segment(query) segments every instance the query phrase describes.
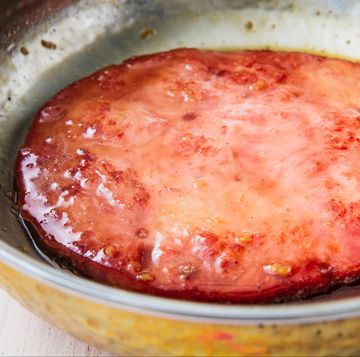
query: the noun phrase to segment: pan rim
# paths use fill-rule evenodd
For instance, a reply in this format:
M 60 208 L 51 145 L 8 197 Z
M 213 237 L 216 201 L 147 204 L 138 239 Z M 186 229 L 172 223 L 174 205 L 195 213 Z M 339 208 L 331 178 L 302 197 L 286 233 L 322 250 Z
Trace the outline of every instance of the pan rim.
M 53 288 L 84 299 L 111 306 L 115 308 L 153 316 L 197 322 L 204 322 L 216 324 L 245 325 L 260 325 L 311 323 L 346 319 L 360 317 L 360 297 L 346 297 L 328 301 L 318 301 L 261 305 L 257 304 L 236 304 L 228 305 L 224 304 L 190 301 L 169 298 L 150 295 L 107 286 L 75 275 L 71 275 L 65 271 L 58 270 L 44 262 L 39 261 L 10 246 L 4 242 L 0 241 L 0 261 L 22 273 Z

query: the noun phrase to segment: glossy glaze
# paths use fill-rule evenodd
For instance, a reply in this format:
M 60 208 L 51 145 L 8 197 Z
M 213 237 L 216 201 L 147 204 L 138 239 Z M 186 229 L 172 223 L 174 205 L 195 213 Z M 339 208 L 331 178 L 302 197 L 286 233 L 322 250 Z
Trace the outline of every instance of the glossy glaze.
M 360 202 L 358 154 L 359 140 L 356 135 L 360 122 L 360 66 L 353 63 L 297 53 L 251 52 L 226 53 L 183 49 L 131 59 L 121 65 L 109 67 L 64 89 L 41 109 L 18 156 L 16 172 L 22 214 L 37 230 L 45 247 L 57 255 L 68 257 L 77 269 L 97 280 L 131 289 L 192 299 L 246 302 L 307 295 L 337 282 L 353 280 L 358 274 L 360 257 Z

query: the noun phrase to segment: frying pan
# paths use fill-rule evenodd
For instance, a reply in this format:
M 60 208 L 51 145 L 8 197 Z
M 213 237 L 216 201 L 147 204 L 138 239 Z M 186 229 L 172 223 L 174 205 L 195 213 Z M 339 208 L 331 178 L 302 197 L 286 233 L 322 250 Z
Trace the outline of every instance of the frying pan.
M 130 56 L 181 47 L 216 48 L 260 48 L 304 51 L 358 61 L 360 57 L 360 3 L 355 0 L 319 1 L 283 0 L 274 1 L 226 0 L 85 0 L 81 1 L 61 0 L 0 0 L 0 271 L 0 284 L 25 307 L 76 337 L 120 355 L 180 355 L 185 356 L 282 355 L 286 356 L 309 355 L 339 355 L 347 356 L 360 354 L 360 297 L 355 289 L 341 291 L 328 299 L 317 299 L 307 302 L 261 305 L 226 305 L 183 301 L 144 295 L 102 285 L 75 275 L 53 264 L 37 252 L 21 222 L 14 199 L 13 170 L 15 156 L 34 115 L 40 106 L 64 86 L 107 65 L 120 62 Z

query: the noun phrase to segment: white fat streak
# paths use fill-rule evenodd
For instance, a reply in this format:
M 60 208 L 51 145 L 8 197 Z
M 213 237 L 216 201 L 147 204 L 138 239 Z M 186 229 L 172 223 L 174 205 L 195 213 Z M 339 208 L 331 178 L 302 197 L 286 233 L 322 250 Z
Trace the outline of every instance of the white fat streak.
M 167 119 L 156 117 L 147 116 L 145 119 L 145 121 L 152 124 L 153 123 L 167 123 L 168 121 Z
M 178 246 L 182 247 L 183 245 L 183 239 L 184 239 L 189 237 L 189 233 L 187 228 L 183 228 L 178 226 L 179 225 L 174 224 L 171 228 L 171 232 L 173 233 L 173 237 L 174 243 Z
M 194 255 L 198 255 L 203 253 L 206 248 L 205 244 L 206 240 L 205 238 L 199 235 L 197 235 L 193 238 L 191 254 L 192 253 Z
M 109 263 L 106 256 L 104 252 L 104 249 L 100 249 L 95 255 L 91 257 L 92 260 L 98 263 L 101 263 L 102 265 L 109 266 Z
M 92 127 L 88 127 L 86 130 L 86 132 L 82 135 L 86 138 L 89 139 L 93 138 L 95 133 L 96 133 L 96 128 Z
M 177 238 L 174 238 L 174 240 L 175 244 L 181 247 L 182 247 L 183 243 L 182 243 L 181 239 Z
M 63 176 L 64 178 L 73 179 L 79 183 L 82 188 L 86 187 L 86 182 L 87 184 L 88 179 L 84 178 L 82 175 L 81 171 L 78 168 L 75 174 L 73 174 L 72 175 L 71 170 L 69 170 L 65 171 Z
M 91 260 L 101 264 L 105 266 L 110 266 L 110 264 L 104 252 L 104 250 L 103 248 L 98 251 L 94 250 L 94 249 L 86 251 L 84 255 L 85 258 L 90 258 Z
M 74 179 L 79 182 L 79 183 L 82 188 L 86 187 L 86 182 L 87 184 L 88 179 L 84 178 L 82 175 L 80 170 L 77 170 L 76 174 L 74 175 Z
M 113 197 L 113 193 L 107 188 L 105 187 L 103 183 L 100 183 L 97 188 L 96 193 L 99 196 L 101 196 L 106 199 L 108 203 L 112 206 L 116 206 L 118 203 Z
M 276 275 L 276 270 L 273 265 L 266 265 L 262 267 L 264 268 L 263 269 L 264 273 L 268 274 L 269 275 Z
M 63 207 L 63 208 L 67 208 L 74 204 L 74 197 L 72 196 L 67 200 L 64 199 L 65 196 L 69 194 L 69 191 L 66 190 L 62 192 L 62 193 L 59 197 L 57 202 L 54 207 L 56 208 Z
M 185 103 L 188 103 L 190 101 L 190 97 L 189 96 L 186 92 L 182 92 L 183 99 Z
M 69 178 L 67 179 L 72 178 L 71 171 L 72 170 L 66 170 L 63 175 L 64 178 Z
M 52 184 L 51 182 L 50 189 L 54 191 L 55 190 L 59 187 L 59 184 L 55 182 L 53 182 Z
M 224 252 L 220 254 L 215 260 L 214 265 L 216 272 L 221 273 L 223 269 L 222 269 L 221 265 L 223 261 L 226 254 Z
M 101 182 L 98 186 L 96 190 L 96 192 L 97 196 L 105 198 L 108 203 L 112 206 L 123 208 L 125 207 L 125 204 L 120 203 L 119 201 L 114 199 L 112 191 L 105 186 L 106 182 L 107 184 L 107 179 L 105 175 L 101 174 L 98 170 L 96 170 L 96 174 L 101 178 Z
M 161 233 L 157 232 L 155 234 L 155 238 L 154 247 L 151 254 L 152 262 L 156 265 L 158 265 L 160 260 L 160 258 L 163 254 L 163 250 L 161 248 L 161 244 L 164 239 L 164 237 Z

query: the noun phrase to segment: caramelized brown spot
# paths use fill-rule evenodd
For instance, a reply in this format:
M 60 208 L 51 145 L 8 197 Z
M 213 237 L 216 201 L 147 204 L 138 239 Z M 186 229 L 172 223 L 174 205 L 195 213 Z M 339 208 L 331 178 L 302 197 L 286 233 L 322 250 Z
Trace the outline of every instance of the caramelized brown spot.
M 224 69 L 221 69 L 213 67 L 209 67 L 208 69 L 209 73 L 210 73 L 216 76 L 221 77 L 228 75 L 232 72 L 229 71 Z
M 119 253 L 115 246 L 113 245 L 109 245 L 104 248 L 104 254 L 107 256 L 112 258 L 116 257 Z
M 285 82 L 287 78 L 287 74 L 282 71 L 278 71 L 273 74 L 274 78 L 274 80 L 278 83 L 283 83 Z M 289 94 L 292 97 L 297 97 L 298 95 L 293 93 Z
M 263 266 L 263 272 L 267 274 L 273 276 L 286 277 L 290 275 L 292 270 L 291 266 L 281 264 L 277 263 L 273 263 L 273 264 Z
M 128 264 L 126 268 L 128 272 L 129 272 L 133 274 L 135 274 L 141 271 L 142 267 L 142 265 L 138 262 L 132 262 Z
M 253 234 L 249 232 L 242 232 L 239 236 L 235 238 L 235 242 L 238 243 L 251 243 L 253 239 Z
M 331 210 L 339 217 L 344 217 L 346 213 L 346 208 L 345 204 L 341 201 L 340 200 L 332 199 L 329 203 Z
M 265 81 L 261 80 L 257 80 L 257 81 L 251 84 L 250 83 L 249 89 L 252 90 L 264 90 L 268 88 L 268 84 Z
M 202 190 L 208 187 L 208 183 L 207 180 L 203 179 L 197 179 L 194 185 L 194 187 L 200 190 Z
M 80 184 L 77 182 L 73 183 L 73 184 L 62 187 L 61 190 L 63 192 L 67 192 L 66 196 L 74 196 L 80 192 L 81 190 Z
M 134 197 L 133 196 L 135 202 L 141 206 L 146 206 L 148 203 L 150 198 L 150 194 L 144 189 L 146 188 L 140 188 L 138 193 L 135 194 Z
M 233 73 L 229 76 L 234 83 L 242 85 L 249 85 L 257 81 L 258 78 L 257 77 L 256 73 L 249 71 L 245 70 L 241 70 Z
M 192 121 L 196 119 L 197 116 L 198 115 L 193 112 L 188 112 L 183 115 L 183 120 L 186 121 Z
M 141 228 L 136 231 L 136 236 L 139 238 L 143 239 L 147 237 L 149 233 L 147 229 L 143 228 Z
M 148 273 L 144 272 L 146 273 L 143 273 L 136 275 L 136 279 L 141 281 L 146 282 L 154 281 L 155 279 L 155 278 L 152 274 Z

